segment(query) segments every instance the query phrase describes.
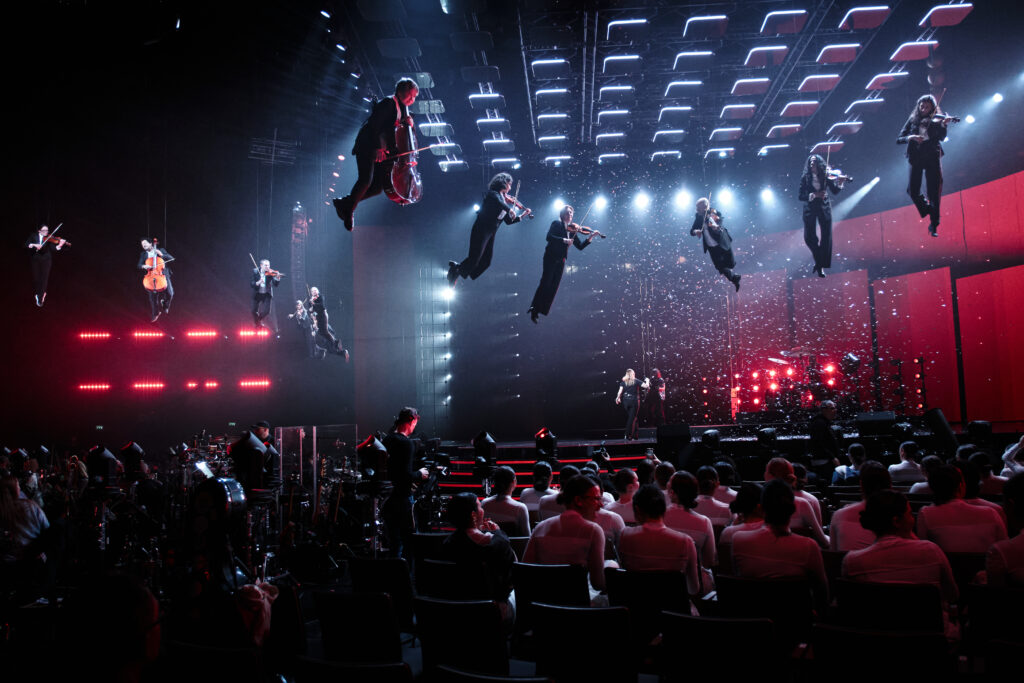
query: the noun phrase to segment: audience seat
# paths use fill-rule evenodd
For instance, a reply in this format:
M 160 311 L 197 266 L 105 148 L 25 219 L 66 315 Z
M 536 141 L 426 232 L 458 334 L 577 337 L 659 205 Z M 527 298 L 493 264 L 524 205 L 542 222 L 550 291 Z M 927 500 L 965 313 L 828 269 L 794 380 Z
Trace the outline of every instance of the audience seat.
M 716 582 L 718 616 L 748 618 L 769 618 L 776 626 L 776 635 L 785 639 L 787 646 L 806 641 L 815 612 L 811 587 L 808 581 L 801 579 L 755 579 L 723 575 L 718 577 Z
M 487 600 L 491 599 L 482 566 L 470 567 L 452 562 L 430 559 L 425 559 L 421 561 L 417 578 L 417 595 L 452 600 Z
M 326 661 L 305 657 L 299 657 L 296 663 L 293 679 L 295 683 L 336 683 L 342 681 L 365 681 L 375 683 L 412 683 L 413 677 L 409 665 L 403 662 L 369 664 L 365 663 L 347 663 Z
M 525 554 L 525 551 L 530 538 L 529 536 L 510 536 L 509 541 L 517 560 L 521 561 Z
M 963 635 L 965 640 L 978 649 L 984 649 L 984 644 L 996 640 L 1010 640 L 1024 643 L 1024 588 L 1008 588 L 977 585 L 970 585 L 967 590 L 966 600 L 969 605 L 967 616 L 967 624 Z
M 617 568 L 605 568 L 605 574 L 608 597 L 611 605 L 628 607 L 630 616 L 630 631 L 633 643 L 638 648 L 644 648 L 659 632 L 659 615 L 663 610 L 690 613 L 691 605 L 684 573 L 676 571 L 629 571 Z
M 785 674 L 785 658 L 773 647 L 774 627 L 770 619 L 758 618 L 753 619 L 700 617 L 665 610 L 660 616 L 662 637 L 659 667 L 662 682 L 720 681 L 726 673 L 729 680 L 758 680 L 771 679 L 774 672 Z
M 588 606 L 590 602 L 588 577 L 586 568 L 575 565 L 547 565 L 523 563 L 518 562 L 513 565 L 513 584 L 516 596 L 516 614 L 515 633 L 520 636 L 525 635 L 534 626 L 533 604 L 540 602 L 557 605 L 576 606 Z
M 347 593 L 320 591 L 313 594 L 314 607 L 320 624 L 324 657 L 330 660 L 358 663 L 402 662 L 401 641 L 391 597 L 385 593 Z
M 935 683 L 952 679 L 955 672 L 955 661 L 949 654 L 947 641 L 942 632 L 888 631 L 867 630 L 820 624 L 815 624 L 812 633 L 810 657 L 812 664 L 812 676 L 807 680 L 819 680 L 831 683 L 900 682 L 923 680 Z
M 629 613 L 627 607 L 611 607 L 603 608 L 559 606 L 541 603 L 534 603 L 534 643 L 538 674 L 549 676 L 559 683 L 577 683 L 581 681 L 598 681 L 602 683 L 635 682 L 638 678 L 636 658 L 627 654 L 628 645 L 624 644 L 629 628 Z
M 440 683 L 553 683 L 552 679 L 546 677 L 530 676 L 497 676 L 467 672 L 450 666 L 442 665 L 437 668 L 434 680 Z
M 881 625 L 891 631 L 943 632 L 943 609 L 939 587 L 929 584 L 882 583 L 862 582 L 839 578 L 835 583 L 836 612 L 834 622 L 849 628 L 875 628 Z
M 494 601 L 455 601 L 416 597 L 414 603 L 422 650 L 424 676 L 431 676 L 438 665 L 448 665 L 474 672 L 501 675 L 507 675 L 509 671 L 509 658 L 507 641 L 503 627 L 500 609 Z
M 415 633 L 415 626 L 412 601 L 413 597 L 413 588 L 408 564 L 401 558 L 382 558 L 378 559 L 352 559 L 348 561 L 349 571 L 353 589 L 357 592 L 372 592 L 387 593 L 391 599 L 399 629 L 406 633 Z

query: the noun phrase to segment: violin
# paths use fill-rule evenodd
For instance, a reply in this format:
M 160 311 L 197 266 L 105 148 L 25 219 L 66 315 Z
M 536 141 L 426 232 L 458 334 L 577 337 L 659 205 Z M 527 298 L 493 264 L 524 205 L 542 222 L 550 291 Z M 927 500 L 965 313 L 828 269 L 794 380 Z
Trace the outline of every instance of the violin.
M 50 235 L 45 239 L 43 240 L 43 244 L 49 243 L 58 244 L 58 246 L 63 238 L 52 236 L 54 235 Z M 71 246 L 71 242 L 67 240 L 64 240 L 64 246 Z
M 395 128 L 395 152 L 381 165 L 390 165 L 390 169 L 381 168 L 384 175 L 383 189 L 387 196 L 397 204 L 406 205 L 418 202 L 422 196 L 422 182 L 417 169 L 418 155 L 417 140 L 411 124 L 407 122 L 408 110 L 396 97 L 395 101 L 403 122 Z
M 826 166 L 826 176 L 828 180 L 838 181 L 853 182 L 853 177 L 846 175 L 839 169 L 834 169 L 830 166 Z
M 575 223 L 571 223 L 566 226 L 567 231 L 570 233 L 577 233 L 583 235 L 594 236 L 598 236 L 603 239 L 607 237 L 606 235 L 596 230 L 586 226 L 581 226 Z
M 960 117 L 950 115 L 942 114 L 936 114 L 931 117 L 934 122 L 945 124 L 954 123 L 958 123 L 961 121 Z
M 517 182 L 516 191 L 514 195 L 511 195 L 506 191 L 502 193 L 503 197 L 515 207 L 520 209 L 521 213 L 527 215 L 531 220 L 535 217 L 531 210 L 520 202 L 517 199 L 519 189 L 521 181 Z
M 282 272 L 272 269 L 268 269 L 263 275 L 276 278 L 285 276 Z

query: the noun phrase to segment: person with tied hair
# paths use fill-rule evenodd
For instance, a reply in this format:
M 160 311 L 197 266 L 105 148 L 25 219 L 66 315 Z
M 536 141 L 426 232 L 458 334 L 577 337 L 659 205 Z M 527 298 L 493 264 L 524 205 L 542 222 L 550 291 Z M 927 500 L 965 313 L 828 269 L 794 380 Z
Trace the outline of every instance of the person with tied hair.
M 649 484 L 640 488 L 632 499 L 635 517 L 639 525 L 623 531 L 619 549 L 623 567 L 630 571 L 646 571 L 655 570 L 683 572 L 686 576 L 688 593 L 692 596 L 700 594 L 700 576 L 695 544 L 690 536 L 667 527 L 663 520 L 666 509 L 664 497 L 656 486 Z
M 538 461 L 534 464 L 533 471 L 533 485 L 529 488 L 523 490 L 520 496 L 520 502 L 525 504 L 529 511 L 534 511 L 538 509 L 538 504 L 543 497 L 549 495 L 557 495 L 557 491 L 549 487 L 553 476 L 551 465 L 545 461 Z
M 630 368 L 625 373 L 619 383 L 619 387 L 615 400 L 616 405 L 622 405 L 626 412 L 625 440 L 635 440 L 639 438 L 638 424 L 639 396 L 640 389 L 647 389 L 650 381 L 645 379 L 642 383 L 636 378 L 636 372 Z
M 560 515 L 566 509 L 562 503 L 559 490 L 554 490 L 553 493 L 543 496 L 538 503 L 538 519 L 542 521 L 546 519 Z M 581 474 L 579 468 L 571 465 L 566 465 L 561 468 L 559 472 L 559 478 L 560 482 L 565 482 L 572 478 Z
M 803 213 L 804 231 L 804 240 L 812 255 L 814 262 L 812 272 L 820 278 L 825 278 L 824 268 L 831 268 L 832 244 L 832 217 L 830 200 L 828 193 L 837 194 L 843 189 L 844 179 L 840 178 L 836 179 L 828 176 L 825 159 L 818 154 L 811 154 L 807 159 L 800 183 L 798 194 L 799 201 L 805 202 Z M 820 239 L 817 229 L 820 225 Z
M 590 521 L 594 521 L 601 527 L 606 539 L 606 557 L 617 557 L 617 550 L 621 534 L 625 527 L 625 522 L 620 515 L 605 508 L 609 501 L 604 497 L 609 494 L 603 493 L 599 508 L 593 510 L 588 506 L 583 516 Z M 589 479 L 600 488 L 601 484 L 598 478 L 585 469 L 581 473 Z
M 558 516 L 543 520 L 534 529 L 524 554 L 523 562 L 538 564 L 570 564 L 579 565 L 587 568 L 592 588 L 599 590 L 605 587 L 604 576 L 605 537 L 600 525 L 585 518 L 594 514 L 601 504 L 601 492 L 599 486 L 586 476 L 577 475 L 563 482 L 558 501 L 566 510 Z
M 671 503 L 669 495 L 669 482 L 676 470 L 672 462 L 664 461 L 657 464 L 654 471 L 654 483 L 662 490 L 663 494 L 666 498 L 666 503 Z
M 573 223 L 574 208 L 566 204 L 559 213 L 559 220 L 552 221 L 546 236 L 546 246 L 543 258 L 541 279 L 528 310 L 532 320 L 536 325 L 539 314 L 548 315 L 559 286 L 564 270 L 570 244 L 581 251 L 593 241 L 596 234 L 592 233 L 584 240 L 576 228 L 580 227 Z
M 633 497 L 640 487 L 637 475 L 630 467 L 618 469 L 613 479 L 614 484 L 619 497 L 617 501 L 605 504 L 605 509 L 620 515 L 626 524 L 636 524 L 637 520 L 634 515 L 633 502 Z
M 808 482 L 808 469 L 802 464 L 794 462 L 792 463 L 795 479 L 793 485 L 794 493 L 796 497 L 805 500 L 811 507 L 819 526 L 822 522 L 822 516 L 820 502 L 814 495 L 804 490 Z
M 922 539 L 934 541 L 945 552 L 963 552 L 984 553 L 996 542 L 1007 538 L 1006 527 L 997 511 L 988 507 L 975 506 L 964 501 L 966 487 L 961 471 L 951 465 L 941 465 L 930 474 L 928 482 L 933 492 L 935 503 L 921 508 L 917 516 L 917 536 Z
M 928 228 L 930 236 L 937 237 L 937 228 L 940 222 L 940 205 L 943 181 L 941 159 L 944 153 L 941 143 L 946 138 L 948 120 L 941 111 L 935 97 L 927 93 L 919 98 L 897 139 L 897 144 L 908 144 L 906 155 L 910 166 L 907 192 L 922 218 L 931 217 Z M 928 199 L 921 194 L 922 172 L 925 176 Z
M 891 488 L 892 483 L 887 468 L 877 461 L 870 460 L 862 464 L 860 482 L 862 500 L 845 506 L 833 513 L 829 527 L 830 549 L 834 551 L 848 551 L 866 548 L 875 542 L 875 537 L 867 528 L 862 525 L 860 516 L 866 505 L 866 501 L 877 492 Z
M 1003 490 L 1003 505 L 1007 516 L 1010 538 L 993 544 L 988 550 L 986 556 L 986 572 L 988 584 L 997 587 L 1006 587 L 1024 588 L 1024 533 L 1021 533 L 1024 528 L 1024 473 L 1018 473 L 1008 480 Z
M 693 539 L 702 566 L 704 586 L 710 589 L 714 585 L 711 569 L 719 564 L 713 526 L 711 520 L 696 511 L 699 487 L 697 480 L 691 473 L 682 470 L 673 474 L 669 483 L 669 495 L 671 503 L 664 516 L 665 526 L 685 534 Z
M 829 537 L 825 535 L 821 525 L 814 513 L 812 506 L 804 499 L 794 495 L 795 499 L 794 505 L 795 509 L 791 523 L 792 530 L 802 535 L 808 536 L 814 539 L 822 549 L 827 549 L 829 545 Z M 778 479 L 783 481 L 791 487 L 795 484 L 796 479 L 792 464 L 784 458 L 779 457 L 771 460 L 767 463 L 764 474 L 764 478 L 766 482 Z
M 459 277 L 476 279 L 482 275 L 491 264 L 496 236 L 502 222 L 510 225 L 521 221 L 523 216 L 532 216 L 532 211 L 527 208 L 518 214 L 515 200 L 509 197 L 513 180 L 509 173 L 497 173 L 490 182 L 471 230 L 469 248 L 467 256 L 462 262 L 449 261 L 447 279 L 450 286 L 455 286 Z
M 727 504 L 716 499 L 714 495 L 719 486 L 718 472 L 714 467 L 708 466 L 698 468 L 697 475 L 699 494 L 695 511 L 709 519 L 715 527 L 726 527 L 732 522 L 732 515 Z
M 497 602 L 505 619 L 510 622 L 515 606 L 509 602 L 512 589 L 512 567 L 516 559 L 507 536 L 494 521 L 486 519 L 486 511 L 475 495 L 469 491 L 454 495 L 448 504 L 448 517 L 455 529 L 443 542 L 440 554 L 441 559 L 453 562 L 467 569 L 479 571 L 489 594 L 479 596 L 479 599 L 491 599 Z
M 920 462 L 922 472 L 926 477 L 925 481 L 916 482 L 909 489 L 909 494 L 931 494 L 932 490 L 928 481 L 932 474 L 936 469 L 944 464 L 943 460 L 939 457 L 935 455 L 926 455 Z
M 888 471 L 892 479 L 893 484 L 915 483 L 925 481 L 926 477 L 917 461 L 919 446 L 915 441 L 909 440 L 901 443 L 899 449 L 900 462 L 889 466 Z
M 504 530 L 511 535 L 518 536 L 529 536 L 530 532 L 529 514 L 526 505 L 519 501 L 514 500 L 511 496 L 516 486 L 517 481 L 515 471 L 510 466 L 501 466 L 496 468 L 492 476 L 494 495 L 482 501 L 482 507 L 485 513 Z
M 403 125 L 413 126 L 413 121 L 408 108 L 414 104 L 419 92 L 416 82 L 409 78 L 402 78 L 396 84 L 393 96 L 376 102 L 357 135 L 352 152 L 356 159 L 358 176 L 349 194 L 342 198 L 334 198 L 333 203 L 337 214 L 349 232 L 354 228 L 354 211 L 362 200 L 380 194 L 383 190 L 386 177 L 391 168 L 386 165 L 388 154 L 396 151 L 396 130 Z
M 724 549 L 727 545 L 731 548 L 733 537 L 737 532 L 757 530 L 764 524 L 764 516 L 761 504 L 762 486 L 754 482 L 744 482 L 737 493 L 737 497 L 729 504 L 730 510 L 735 515 L 733 524 L 723 529 L 718 542 L 719 552 L 724 556 Z
M 715 462 L 713 466 L 718 475 L 719 484 L 714 493 L 714 498 L 728 505 L 736 498 L 737 493 L 730 487 L 738 483 L 736 467 L 728 461 L 720 460 Z

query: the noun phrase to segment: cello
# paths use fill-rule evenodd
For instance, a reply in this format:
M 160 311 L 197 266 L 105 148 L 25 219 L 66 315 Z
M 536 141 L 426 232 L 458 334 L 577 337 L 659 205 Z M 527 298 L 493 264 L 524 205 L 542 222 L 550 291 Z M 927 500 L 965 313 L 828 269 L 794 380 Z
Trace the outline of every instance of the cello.
M 157 247 L 158 241 L 155 237 L 152 242 L 155 255 L 147 258 L 145 264 L 147 268 L 147 272 L 143 279 L 143 285 L 146 290 L 152 292 L 163 292 L 167 287 L 167 279 L 164 272 L 166 263 L 173 259 L 164 260 L 160 255 Z
M 406 205 L 418 202 L 422 196 L 422 182 L 417 169 L 418 155 L 417 139 L 409 118 L 408 108 L 396 98 L 394 98 L 399 111 L 400 123 L 396 123 L 395 138 L 395 149 L 390 160 L 385 161 L 385 165 L 391 165 L 390 169 L 384 168 L 380 170 L 385 173 L 383 188 L 387 196 L 397 204 Z

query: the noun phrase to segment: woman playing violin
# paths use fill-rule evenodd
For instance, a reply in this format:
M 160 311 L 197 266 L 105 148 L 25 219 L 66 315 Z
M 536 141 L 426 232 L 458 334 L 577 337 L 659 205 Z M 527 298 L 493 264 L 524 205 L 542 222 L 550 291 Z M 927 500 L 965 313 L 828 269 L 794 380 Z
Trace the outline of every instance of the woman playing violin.
M 936 238 L 940 217 L 940 204 L 943 181 L 941 163 L 941 158 L 944 153 L 940 142 L 947 137 L 947 125 L 953 118 L 942 115 L 935 98 L 929 94 L 919 98 L 915 107 L 897 139 L 897 144 L 907 144 L 907 157 L 910 164 L 910 174 L 907 192 L 911 197 L 922 219 L 930 216 L 929 234 Z M 925 177 L 928 199 L 921 195 L 922 173 Z
M 819 154 L 813 154 L 808 157 L 801 180 L 798 194 L 799 200 L 805 202 L 803 213 L 804 231 L 804 240 L 812 254 L 814 261 L 813 273 L 821 278 L 825 278 L 824 269 L 831 267 L 832 243 L 832 221 L 831 206 L 828 193 L 836 194 L 842 190 L 845 179 L 830 176 L 824 160 Z M 820 225 L 820 239 L 817 229 Z
M 159 274 L 166 283 L 164 289 L 156 286 L 146 288 L 151 310 L 151 322 L 155 322 L 162 313 L 167 315 L 174 295 L 170 268 L 165 264 L 174 258 L 164 249 L 158 246 L 154 238 L 141 239 L 140 243 L 143 250 L 138 261 L 138 268 L 147 271 L 147 275 L 154 274 Z
M 269 259 L 261 259 L 258 268 L 254 269 L 251 284 L 253 290 L 252 313 L 256 327 L 266 327 L 264 320 L 270 313 L 273 300 L 273 290 L 281 282 L 281 274 L 270 267 Z
M 450 285 L 454 287 L 459 277 L 476 279 L 485 272 L 491 262 L 496 234 L 502 221 L 508 224 L 519 222 L 523 216 L 532 216 L 532 210 L 523 206 L 508 194 L 512 186 L 512 176 L 506 173 L 499 173 L 492 178 L 471 231 L 468 255 L 461 263 L 450 261 L 447 278 Z M 522 212 L 516 213 L 517 206 Z
M 54 249 L 60 251 L 67 242 L 63 239 L 50 236 L 50 231 L 48 225 L 42 224 L 37 231 L 26 240 L 25 247 L 30 250 L 30 261 L 35 297 L 35 303 L 38 307 L 42 307 L 45 301 L 49 276 L 52 264 L 52 254 Z
M 539 314 L 548 315 L 563 274 L 569 246 L 574 245 L 577 249 L 582 250 L 591 243 L 596 235 L 596 231 L 589 231 L 589 237 L 581 239 L 582 228 L 571 222 L 575 211 L 572 206 L 565 205 L 559 213 L 560 220 L 553 221 L 546 236 L 547 245 L 543 257 L 543 274 L 528 311 L 533 322 L 537 323 Z

